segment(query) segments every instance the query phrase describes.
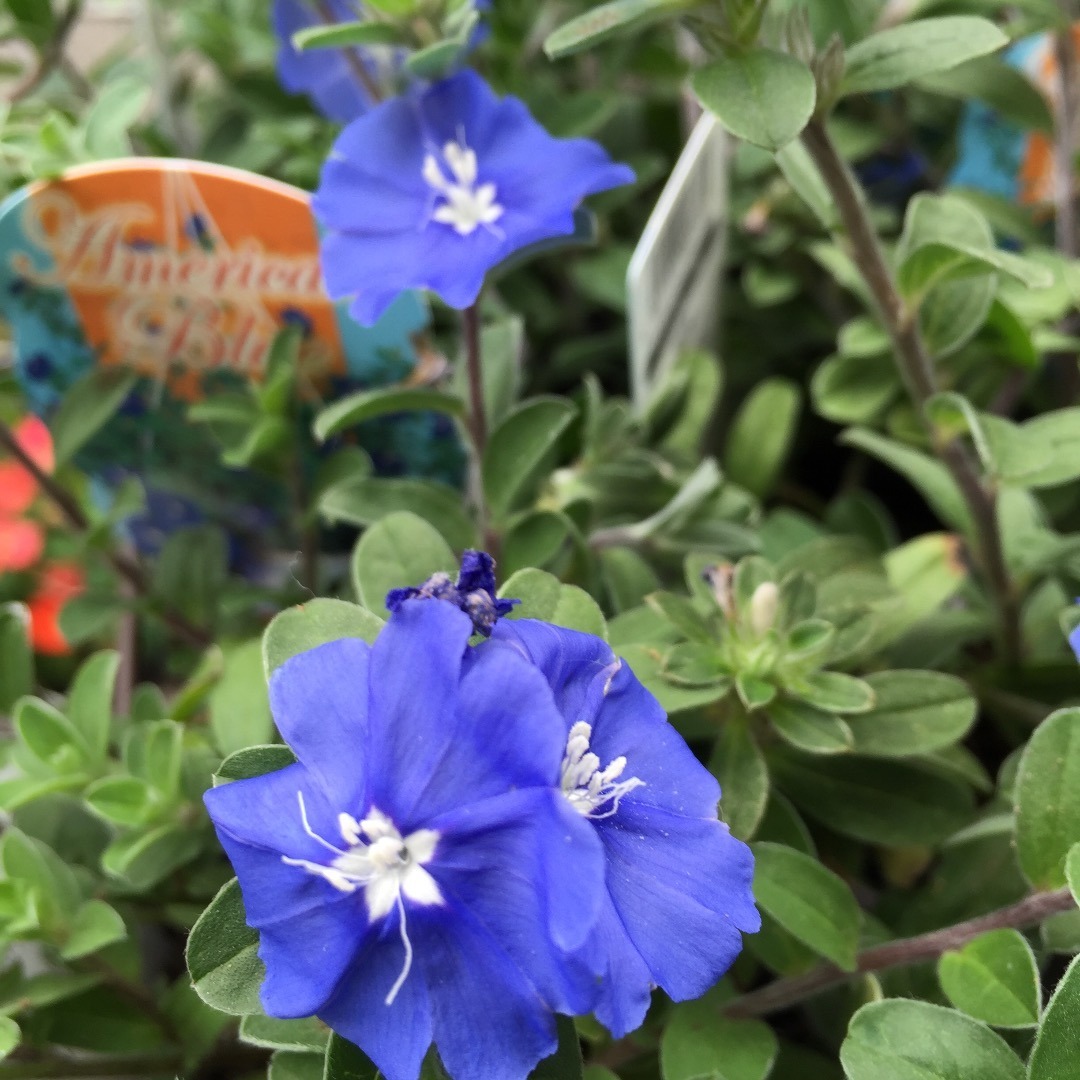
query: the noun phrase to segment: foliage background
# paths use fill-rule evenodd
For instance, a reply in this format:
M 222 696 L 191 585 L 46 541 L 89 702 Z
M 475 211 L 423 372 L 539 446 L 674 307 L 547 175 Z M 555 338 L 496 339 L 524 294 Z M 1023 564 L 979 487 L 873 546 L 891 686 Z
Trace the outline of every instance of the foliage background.
M 639 172 L 636 186 L 597 199 L 599 245 L 534 260 L 499 279 L 485 301 L 483 347 L 491 438 L 479 472 L 487 527 L 454 491 L 372 474 L 361 453 L 336 449 L 293 512 L 294 572 L 267 586 L 232 572 L 223 535 L 208 526 L 181 531 L 139 566 L 114 542 L 114 517 L 96 508 L 73 456 L 115 409 L 116 389 L 89 382 L 49 426 L 68 450 L 37 511 L 50 529 L 48 556 L 79 559 L 91 586 L 63 615 L 73 655 L 33 658 L 24 631 L 32 574 L 0 578 L 0 702 L 11 778 L 1 781 L 0 935 L 10 958 L 0 978 L 0 1076 L 365 1077 L 365 1063 L 318 1024 L 259 1016 L 255 943 L 200 803 L 205 786 L 282 766 L 263 690 L 265 671 L 319 640 L 377 633 L 385 590 L 453 566 L 455 553 L 481 541 L 499 550 L 505 594 L 523 598 L 523 613 L 608 635 L 722 781 L 724 819 L 755 847 L 764 926 L 724 982 L 699 1003 L 656 1002 L 644 1030 L 615 1044 L 585 1019 L 538 1077 L 639 1080 L 947 1077 L 951 1080 L 1063 1080 L 1080 1074 L 1080 917 L 1071 888 L 1080 887 L 1080 672 L 1066 641 L 1080 584 L 1080 442 L 1075 331 L 1078 272 L 1068 190 L 1055 207 L 1023 207 L 970 192 L 938 198 L 956 156 L 962 109 L 981 99 L 1027 129 L 1049 131 L 1070 171 L 1076 154 L 1069 106 L 1054 111 L 966 31 L 925 30 L 897 74 L 843 94 L 836 58 L 889 22 L 960 15 L 989 17 L 1010 36 L 1061 31 L 1072 12 L 1051 2 L 808 0 L 804 23 L 787 4 L 623 2 L 620 13 L 655 20 L 553 63 L 542 44 L 587 3 L 496 0 L 478 64 L 500 91 L 519 94 L 556 135 L 591 135 Z M 0 142 L 4 190 L 83 161 L 134 153 L 196 156 L 313 188 L 336 129 L 278 86 L 264 0 L 159 0 L 140 11 L 139 50 L 120 49 L 80 75 L 60 49 L 79 2 L 6 0 L 0 11 L 31 59 L 13 64 Z M 672 17 L 683 14 L 730 80 L 766 42 L 817 75 L 771 73 L 757 114 L 696 78 L 698 93 L 729 127 L 766 144 L 778 126 L 804 138 L 780 152 L 744 140 L 735 148 L 723 333 L 717 355 L 687 355 L 642 415 L 628 407 L 623 281 L 629 255 L 682 142 L 689 65 L 677 45 Z M 281 339 L 246 429 L 223 433 L 234 456 L 257 423 L 292 415 L 295 343 Z M 318 418 L 321 437 L 411 407 L 392 394 L 350 400 Z M 866 244 L 850 246 L 856 213 L 884 237 L 886 288 L 905 287 L 906 320 L 881 305 Z M 819 172 L 841 158 L 867 183 L 869 204 L 843 203 L 844 181 Z M 929 354 L 933 395 L 908 393 L 912 340 Z M 461 417 L 463 387 L 456 375 L 424 404 Z M 246 467 L 278 474 L 294 443 L 243 460 Z M 451 358 L 461 351 L 453 313 L 438 311 L 439 342 Z M 24 409 L 11 377 L 2 381 L 0 415 L 12 422 Z M 919 60 L 939 31 L 939 70 Z

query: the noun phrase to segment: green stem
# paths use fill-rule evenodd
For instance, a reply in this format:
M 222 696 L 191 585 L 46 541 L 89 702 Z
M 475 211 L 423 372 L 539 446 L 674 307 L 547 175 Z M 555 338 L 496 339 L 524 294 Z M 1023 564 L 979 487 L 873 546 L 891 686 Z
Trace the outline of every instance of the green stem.
M 935 374 L 914 314 L 906 308 L 867 211 L 863 194 L 820 119 L 813 121 L 803 130 L 802 141 L 815 162 L 833 198 L 855 262 L 872 293 L 892 342 L 899 371 L 918 415 L 925 426 L 934 449 L 959 488 L 972 519 L 972 542 L 989 590 L 998 611 L 1003 659 L 1012 666 L 1021 657 L 1020 600 L 1007 568 L 998 519 L 996 490 L 984 483 L 967 448 L 960 441 L 940 439 L 925 415 L 925 405 L 937 391 Z
M 380 88 L 368 71 L 359 52 L 352 48 L 346 48 L 341 51 L 353 75 L 374 104 L 382 101 L 384 96 Z M 315 0 L 315 6 L 322 21 L 328 25 L 336 24 L 338 20 L 332 7 L 328 0 Z
M 79 1078 L 101 1077 L 105 1080 L 123 1080 L 153 1076 L 173 1076 L 182 1066 L 182 1056 L 179 1052 L 171 1051 L 165 1053 L 138 1055 L 82 1057 L 69 1059 L 53 1058 L 22 1061 L 13 1059 L 0 1063 L 0 1080 L 65 1080 Z

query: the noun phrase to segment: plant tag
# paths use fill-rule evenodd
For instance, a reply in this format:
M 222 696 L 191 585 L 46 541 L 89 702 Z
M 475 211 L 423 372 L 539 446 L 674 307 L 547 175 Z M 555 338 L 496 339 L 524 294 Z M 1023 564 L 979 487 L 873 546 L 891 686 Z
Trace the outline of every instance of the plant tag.
M 728 210 L 728 137 L 714 117 L 706 113 L 698 120 L 648 222 L 630 263 L 627 278 L 632 393 L 636 408 L 643 409 L 656 388 L 681 353 L 695 347 L 714 347 L 718 325 Z

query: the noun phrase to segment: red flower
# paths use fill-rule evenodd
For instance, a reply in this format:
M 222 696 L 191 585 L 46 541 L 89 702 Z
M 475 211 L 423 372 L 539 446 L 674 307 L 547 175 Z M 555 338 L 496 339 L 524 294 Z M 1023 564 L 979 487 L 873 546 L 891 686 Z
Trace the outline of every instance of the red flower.
M 48 564 L 43 568 L 36 592 L 27 602 L 31 617 L 31 642 L 36 652 L 47 655 L 60 656 L 70 654 L 71 648 L 60 628 L 59 619 L 61 612 L 68 602 L 85 590 L 86 582 L 82 568 L 76 563 L 59 561 Z
M 37 496 L 38 485 L 31 473 L 20 464 L 13 461 L 1 461 L 0 466 L 0 573 L 25 571 L 37 562 L 44 550 L 44 532 L 38 524 L 24 516 Z M 27 417 L 18 424 L 14 433 L 19 445 L 44 471 L 51 472 L 54 467 L 54 457 L 52 439 L 47 427 L 38 417 Z

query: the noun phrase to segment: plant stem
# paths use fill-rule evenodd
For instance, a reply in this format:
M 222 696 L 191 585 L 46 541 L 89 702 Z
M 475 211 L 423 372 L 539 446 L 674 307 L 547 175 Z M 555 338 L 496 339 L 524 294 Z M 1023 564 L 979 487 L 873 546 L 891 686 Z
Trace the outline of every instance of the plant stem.
M 977 545 L 979 562 L 999 614 L 1003 659 L 1014 665 L 1021 655 L 1020 604 L 1005 561 L 998 520 L 996 491 L 985 485 L 967 448 L 956 440 L 942 440 L 925 416 L 925 405 L 937 391 L 933 366 L 922 339 L 915 314 L 907 310 L 866 209 L 862 191 L 837 150 L 822 121 L 814 119 L 801 135 L 830 192 L 851 246 L 853 258 L 872 293 L 893 344 L 900 374 L 935 450 L 959 488 L 972 518 L 972 545 Z
M 45 472 L 21 446 L 11 430 L 5 423 L 0 422 L 0 446 L 20 463 L 33 477 L 43 492 L 58 509 L 72 528 L 81 533 L 88 533 L 92 526 L 79 504 L 52 476 Z M 103 553 L 119 575 L 128 582 L 138 595 L 149 596 L 151 591 L 144 572 L 136 560 L 115 549 L 109 549 Z M 193 646 L 204 649 L 212 641 L 207 633 L 189 621 L 180 612 L 163 610 L 158 613 L 175 632 Z
M 360 54 L 354 48 L 346 48 L 341 51 L 353 74 L 373 103 L 379 103 L 384 96 L 380 88 L 368 71 Z M 323 22 L 331 25 L 336 24 L 338 20 L 330 3 L 326 0 L 315 0 L 315 6 Z
M 737 1018 L 753 1018 L 780 1011 L 859 975 L 931 961 L 948 951 L 958 949 L 968 942 L 989 931 L 1006 928 L 1022 929 L 1037 924 L 1050 916 L 1073 909 L 1077 904 L 1068 888 L 1050 892 L 1035 893 L 1014 904 L 982 916 L 925 934 L 872 947 L 858 954 L 855 971 L 849 972 L 831 965 L 823 965 L 801 975 L 781 979 L 738 998 L 724 1008 L 725 1015 Z
M 469 399 L 469 424 L 478 458 L 482 459 L 487 443 L 487 424 L 483 382 L 479 311 L 477 303 L 462 311 L 462 324 L 466 358 Z
M 8 104 L 15 104 L 28 96 L 40 86 L 54 69 L 63 62 L 67 42 L 81 13 L 84 0 L 69 0 L 67 7 L 59 18 L 52 38 L 41 53 L 39 61 L 32 71 L 9 92 Z
M 43 1060 L 23 1061 L 12 1059 L 0 1064 L 0 1080 L 66 1080 L 70 1078 L 99 1077 L 109 1080 L 125 1080 L 129 1077 L 162 1076 L 176 1075 L 176 1070 L 182 1067 L 182 1056 L 177 1052 L 158 1054 L 64 1058 L 56 1057 Z

